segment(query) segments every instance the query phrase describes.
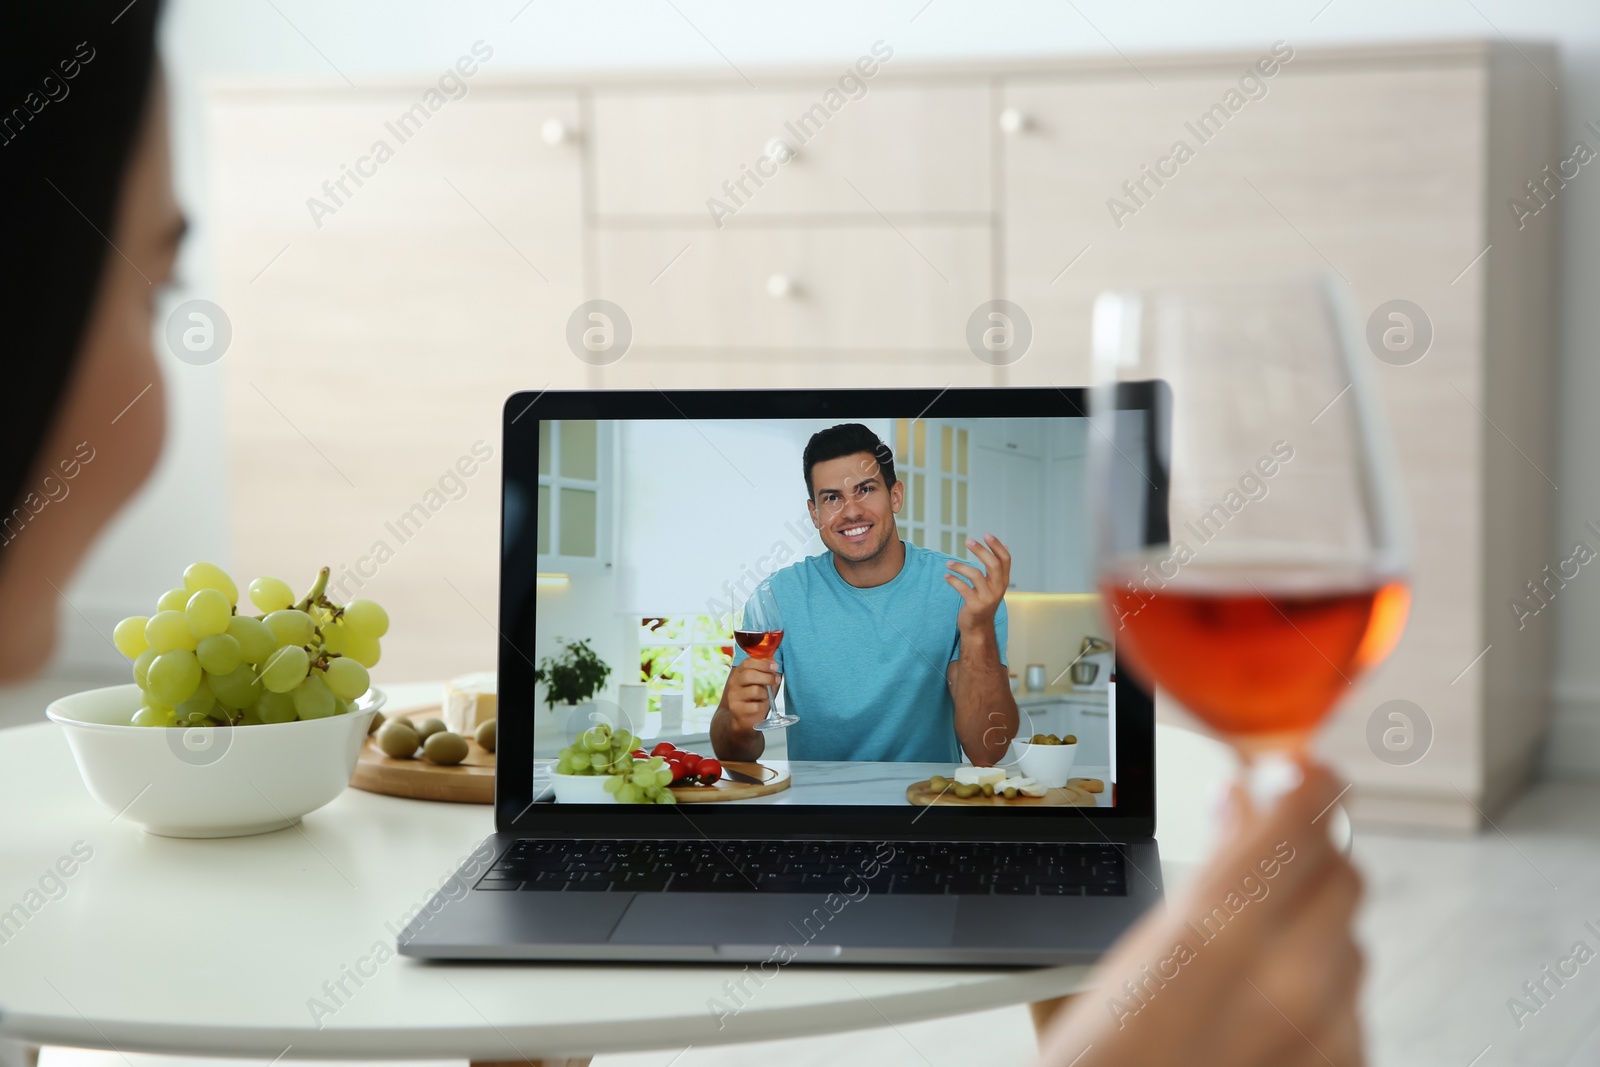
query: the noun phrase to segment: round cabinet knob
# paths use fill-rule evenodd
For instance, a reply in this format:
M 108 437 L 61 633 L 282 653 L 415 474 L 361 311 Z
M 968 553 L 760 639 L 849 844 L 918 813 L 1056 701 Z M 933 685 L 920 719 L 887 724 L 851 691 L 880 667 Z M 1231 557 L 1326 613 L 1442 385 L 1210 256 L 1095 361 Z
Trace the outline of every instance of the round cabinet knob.
M 1016 108 L 1006 108 L 999 114 L 999 124 L 1002 131 L 1008 134 L 1016 134 L 1026 129 L 1029 125 L 1029 121 L 1026 115 Z
M 544 121 L 540 130 L 541 137 L 545 144 L 555 147 L 573 140 L 573 132 L 569 126 L 560 119 L 551 118 Z
M 774 298 L 783 298 L 792 295 L 795 289 L 794 283 L 790 277 L 781 273 L 774 273 L 766 281 L 766 291 Z
M 784 140 L 780 138 L 773 138 L 765 145 L 765 153 L 767 157 L 780 164 L 790 162 L 797 154 L 794 149 Z

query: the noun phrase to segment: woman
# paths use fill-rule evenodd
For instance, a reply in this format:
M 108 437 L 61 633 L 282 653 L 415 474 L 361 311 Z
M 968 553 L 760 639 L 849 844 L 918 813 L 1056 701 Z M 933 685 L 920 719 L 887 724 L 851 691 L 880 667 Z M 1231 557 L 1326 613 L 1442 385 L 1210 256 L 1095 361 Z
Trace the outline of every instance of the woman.
M 171 190 L 164 99 L 153 57 L 157 1 L 14 4 L 0 44 L 0 176 L 7 211 L 3 285 L 6 300 L 4 417 L 0 425 L 0 575 L 0 610 L 6 619 L 0 644 L 0 681 L 18 678 L 42 668 L 54 648 L 59 596 L 103 525 L 148 476 L 160 451 L 164 428 L 163 389 L 151 347 L 153 305 L 171 272 L 183 223 Z
M 17 504 L 0 522 L 0 612 L 4 612 L 0 680 L 38 669 L 51 653 L 58 596 L 103 524 L 146 478 L 159 453 L 163 430 L 162 388 L 151 347 L 153 302 L 170 273 L 183 227 L 170 187 L 164 97 L 153 57 L 157 0 L 29 5 L 10 15 L 0 66 L 0 107 L 17 102 L 22 109 L 0 119 L 0 164 L 10 212 L 5 284 L 10 377 L 0 429 L 0 498 Z M 1268 816 L 1249 815 L 1239 803 L 1227 844 L 1185 892 L 1131 930 L 1099 968 L 1092 987 L 1042 1028 L 1042 1061 L 1059 1067 L 1209 1065 L 1277 1067 L 1327 1063 L 1355 1067 L 1362 1059 L 1355 1005 L 1361 965 L 1350 931 L 1360 883 L 1347 859 L 1330 846 L 1320 817 L 1339 792 L 1327 772 L 1308 767 L 1304 783 Z M 56 491 L 70 469 L 70 494 Z

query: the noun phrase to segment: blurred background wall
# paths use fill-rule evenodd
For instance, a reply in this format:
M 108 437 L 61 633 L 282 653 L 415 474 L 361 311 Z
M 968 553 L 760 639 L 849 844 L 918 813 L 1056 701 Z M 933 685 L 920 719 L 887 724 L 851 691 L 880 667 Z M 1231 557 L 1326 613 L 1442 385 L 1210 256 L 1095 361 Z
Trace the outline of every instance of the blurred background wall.
M 727 67 L 851 61 L 878 39 L 892 42 L 898 61 L 1265 48 L 1278 38 L 1306 48 L 1329 44 L 1461 38 L 1552 40 L 1560 49 L 1560 66 L 1541 72 L 1560 90 L 1562 143 L 1569 144 L 1590 120 L 1600 123 L 1600 4 L 1570 0 L 1298 0 L 1123 4 L 1100 0 L 1001 3 L 955 0 L 747 5 L 720 0 L 647 0 L 599 3 L 499 0 L 447 4 L 358 0 L 333 5 L 305 0 L 172 0 L 164 29 L 179 192 L 193 227 L 175 286 L 157 319 L 182 300 L 215 295 L 206 135 L 202 111 L 202 87 L 219 80 L 344 79 L 355 85 L 441 71 L 480 38 L 493 44 L 495 77 L 560 70 Z M 191 367 L 167 359 L 164 366 L 172 405 L 169 446 L 154 480 L 108 533 L 71 591 L 56 674 L 90 677 L 124 671 L 101 637 L 120 616 L 143 611 L 196 558 L 231 564 L 221 366 Z M 1600 369 L 1593 352 L 1600 314 L 1600 179 L 1587 170 L 1562 192 L 1559 451 L 1555 558 L 1564 558 L 1585 521 L 1600 519 L 1600 421 L 1589 408 L 1600 398 Z M 1600 658 L 1590 652 L 1600 625 L 1600 582 L 1578 580 L 1536 624 L 1556 626 L 1553 752 L 1600 752 Z M 368 592 L 382 598 L 381 577 Z

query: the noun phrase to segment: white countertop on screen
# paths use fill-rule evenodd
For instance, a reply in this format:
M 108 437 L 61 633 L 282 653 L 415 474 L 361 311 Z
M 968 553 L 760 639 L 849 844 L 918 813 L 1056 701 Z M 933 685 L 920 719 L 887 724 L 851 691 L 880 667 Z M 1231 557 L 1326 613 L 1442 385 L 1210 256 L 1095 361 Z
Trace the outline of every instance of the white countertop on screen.
M 762 760 L 763 765 L 789 770 L 791 777 L 790 788 L 763 796 L 728 802 L 742 805 L 761 804 L 820 804 L 907 805 L 906 791 L 909 786 L 937 774 L 950 776 L 956 767 L 950 763 L 877 762 L 859 761 L 796 761 Z M 1073 769 L 1072 777 L 1099 778 L 1109 786 L 1109 769 L 1104 766 L 1087 766 Z M 536 763 L 534 792 L 541 793 L 550 761 L 544 760 Z M 1095 795 L 1098 806 L 1110 806 L 1111 793 L 1109 788 Z

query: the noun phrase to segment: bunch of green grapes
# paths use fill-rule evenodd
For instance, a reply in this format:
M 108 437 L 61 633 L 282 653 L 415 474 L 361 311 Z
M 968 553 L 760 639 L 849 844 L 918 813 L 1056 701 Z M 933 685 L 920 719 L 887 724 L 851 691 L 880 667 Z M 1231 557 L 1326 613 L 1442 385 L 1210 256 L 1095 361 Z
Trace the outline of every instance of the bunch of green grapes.
M 643 803 L 674 804 L 677 800 L 668 787 L 673 779 L 673 772 L 661 757 L 638 759 L 631 754 L 640 745 L 640 739 L 625 729 L 613 730 L 602 723 L 584 731 L 573 744 L 560 752 L 555 769 L 558 774 L 608 776 L 604 788 L 622 803 Z
M 388 614 L 374 601 L 355 599 L 340 607 L 325 595 L 330 568 L 322 568 L 309 591 L 297 600 L 288 584 L 271 576 L 254 579 L 247 591 L 260 615 L 240 614 L 238 588 L 225 571 L 212 563 L 196 562 L 183 571 L 183 584 L 160 596 L 155 615 L 127 617 L 116 626 L 112 639 L 118 650 L 133 662 L 133 677 L 142 692 L 142 706 L 132 719 L 134 725 L 172 727 L 270 724 L 349 713 L 370 684 L 369 671 L 380 660 L 379 640 L 388 630 Z

